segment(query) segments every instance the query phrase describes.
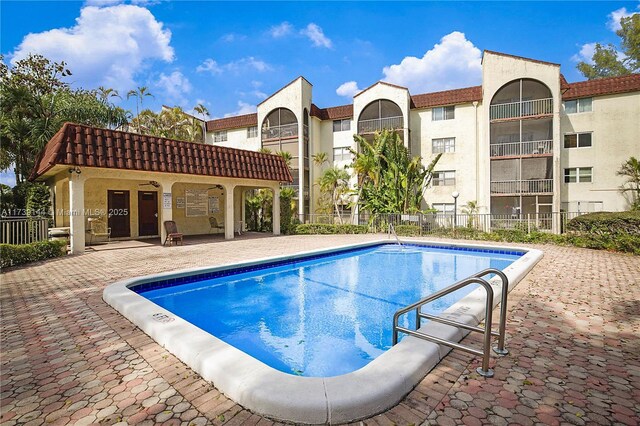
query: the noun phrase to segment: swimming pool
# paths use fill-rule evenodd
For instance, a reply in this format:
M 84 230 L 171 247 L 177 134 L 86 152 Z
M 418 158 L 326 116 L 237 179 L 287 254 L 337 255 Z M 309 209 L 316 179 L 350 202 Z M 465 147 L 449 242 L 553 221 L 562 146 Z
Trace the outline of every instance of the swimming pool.
M 194 282 L 178 283 L 144 284 L 131 288 L 140 295 L 279 371 L 308 377 L 330 377 L 348 373 L 363 367 L 392 346 L 392 317 L 397 310 L 455 282 L 487 268 L 503 269 L 525 253 L 519 252 L 500 253 L 474 249 L 462 250 L 416 245 L 401 246 L 394 243 L 346 250 L 333 254 L 254 268 L 240 268 L 210 277 L 206 275 Z M 475 286 L 468 286 L 428 305 L 429 313 L 440 313 L 473 290 Z M 415 321 L 412 315 L 406 315 L 405 325 Z
M 456 281 L 488 267 L 503 269 L 513 287 L 543 255 L 537 250 L 414 242 L 402 248 L 385 240 L 377 242 L 212 268 L 202 268 L 127 280 L 108 287 L 103 294 L 105 300 L 219 389 L 245 407 L 274 418 L 306 423 L 345 422 L 375 414 L 397 403 L 450 349 L 409 336 L 390 350 L 392 317 L 396 310 Z M 477 325 L 484 311 L 484 292 L 468 287 L 430 306 L 431 312 L 446 312 L 469 324 Z M 428 323 L 429 333 L 457 341 L 464 336 L 459 329 L 441 324 Z M 495 301 L 499 301 L 500 285 L 494 282 Z

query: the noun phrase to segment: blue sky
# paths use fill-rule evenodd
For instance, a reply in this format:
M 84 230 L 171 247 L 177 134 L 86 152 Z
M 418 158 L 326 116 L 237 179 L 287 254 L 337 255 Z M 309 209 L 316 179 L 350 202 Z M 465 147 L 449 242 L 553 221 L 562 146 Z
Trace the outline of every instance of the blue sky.
M 559 63 L 569 82 L 583 79 L 574 67 L 581 55 L 588 57 L 594 42 L 618 43 L 614 30 L 619 17 L 640 11 L 640 2 L 392 2 L 308 2 L 300 3 L 274 2 L 136 1 L 111 0 L 24 2 L 2 0 L 0 49 L 8 63 L 35 51 L 56 60 L 66 60 L 74 75 L 69 79 L 74 85 L 92 89 L 100 85 L 117 88 L 121 94 L 137 86 L 147 86 L 156 97 L 145 100 L 145 106 L 157 109 L 163 104 L 179 105 L 189 111 L 197 102 L 205 104 L 213 117 L 252 112 L 257 103 L 299 75 L 305 76 L 314 86 L 314 102 L 321 107 L 350 103 L 353 94 L 381 79 L 407 86 L 413 94 L 480 84 L 480 51 L 487 49 Z M 134 110 L 133 102 L 125 99 L 119 103 Z

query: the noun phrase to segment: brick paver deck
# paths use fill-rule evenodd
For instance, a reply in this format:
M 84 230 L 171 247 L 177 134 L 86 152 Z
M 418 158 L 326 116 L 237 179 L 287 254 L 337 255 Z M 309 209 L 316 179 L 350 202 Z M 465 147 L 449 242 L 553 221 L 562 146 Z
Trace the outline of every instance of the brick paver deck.
M 377 238 L 373 236 L 294 236 L 240 240 L 167 248 L 155 246 L 132 249 L 101 251 L 59 259 L 7 271 L 1 277 L 1 424 L 57 425 L 68 424 L 185 424 L 269 425 L 274 422 L 252 413 L 225 397 L 102 301 L 102 289 L 118 279 L 169 270 L 222 263 L 326 247 Z M 480 359 L 458 351 L 453 352 L 399 404 L 389 411 L 364 421 L 366 425 L 417 424 L 522 424 L 617 424 L 638 425 L 640 416 L 640 257 L 567 247 L 539 246 L 546 253 L 544 258 L 510 296 L 507 344 L 512 354 L 493 361 L 496 377 L 487 380 L 474 373 Z

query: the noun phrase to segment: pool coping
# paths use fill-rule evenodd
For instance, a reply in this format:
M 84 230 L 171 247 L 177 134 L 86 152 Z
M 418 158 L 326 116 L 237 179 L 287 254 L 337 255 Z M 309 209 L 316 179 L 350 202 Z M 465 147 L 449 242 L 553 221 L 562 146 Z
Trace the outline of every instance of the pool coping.
M 188 322 L 131 290 L 129 287 L 149 282 L 271 262 L 389 243 L 387 238 L 362 243 L 343 245 L 326 249 L 301 252 L 296 254 L 257 259 L 245 262 L 187 269 L 127 279 L 112 284 L 103 290 L 103 299 L 111 306 L 230 398 L 250 410 L 269 417 L 290 422 L 313 424 L 349 422 L 372 416 L 394 406 L 420 382 L 424 377 L 451 349 L 447 347 L 409 336 L 362 368 L 344 375 L 324 378 L 295 376 L 278 371 Z M 526 248 L 421 240 L 400 240 L 405 243 L 447 248 L 454 247 L 487 250 L 521 251 L 525 254 L 503 270 L 509 279 L 510 290 L 536 265 L 543 255 L 541 250 Z M 485 291 L 479 287 L 447 309 L 441 316 L 450 316 L 470 325 L 476 325 L 484 318 L 485 304 Z M 421 327 L 422 331 L 449 340 L 460 341 L 467 333 L 453 327 L 438 323 L 430 322 Z M 499 304 L 502 282 L 496 277 L 490 281 L 494 292 L 494 305 Z

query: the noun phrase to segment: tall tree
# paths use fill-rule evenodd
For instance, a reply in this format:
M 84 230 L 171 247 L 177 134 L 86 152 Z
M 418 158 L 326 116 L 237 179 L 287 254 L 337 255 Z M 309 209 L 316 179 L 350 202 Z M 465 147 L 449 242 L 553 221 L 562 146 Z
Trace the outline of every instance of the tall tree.
M 143 109 L 143 101 L 145 97 L 154 97 L 149 91 L 146 86 L 140 86 L 134 90 L 130 90 L 127 94 L 127 100 L 134 96 L 136 99 L 136 117 L 140 118 L 139 117 L 140 113 Z M 140 127 L 138 127 L 136 132 L 140 133 Z M 140 120 L 138 120 L 138 126 L 140 126 Z
M 127 118 L 126 111 L 98 98 L 97 92 L 80 89 L 72 89 L 62 79 L 71 75 L 64 62 L 52 62 L 40 55 L 32 55 L 16 62 L 11 68 L 4 64 L 0 55 L 0 98 L 2 102 L 0 106 L 0 169 L 5 170 L 13 165 L 15 169 L 16 183 L 21 183 L 28 177 L 38 154 L 65 121 L 104 127 L 116 127 L 126 122 Z
M 590 62 L 582 61 L 577 66 L 578 70 L 588 79 L 593 79 L 616 76 L 626 75 L 640 71 L 640 14 L 637 13 L 620 20 L 621 27 L 616 33 L 620 38 L 620 50 L 614 44 L 603 45 L 596 42 L 594 53 Z
M 355 170 L 358 175 L 357 189 L 359 196 L 357 202 L 360 207 L 367 211 L 374 213 L 408 213 L 420 211 L 425 192 L 432 179 L 434 168 L 442 154 L 438 154 L 427 166 L 423 165 L 421 157 L 411 157 L 398 132 L 385 130 L 380 133 L 376 133 L 372 142 L 358 136 L 354 137 L 360 148 L 358 152 L 354 152 L 355 157 L 351 167 Z
M 339 168 L 335 166 L 333 166 L 324 170 L 324 171 L 319 180 L 320 190 L 325 193 L 329 194 L 332 202 L 335 209 L 335 213 L 338 217 L 341 224 L 342 220 L 338 203 L 343 195 L 348 191 L 348 186 L 349 176 L 348 172 L 344 169 Z

